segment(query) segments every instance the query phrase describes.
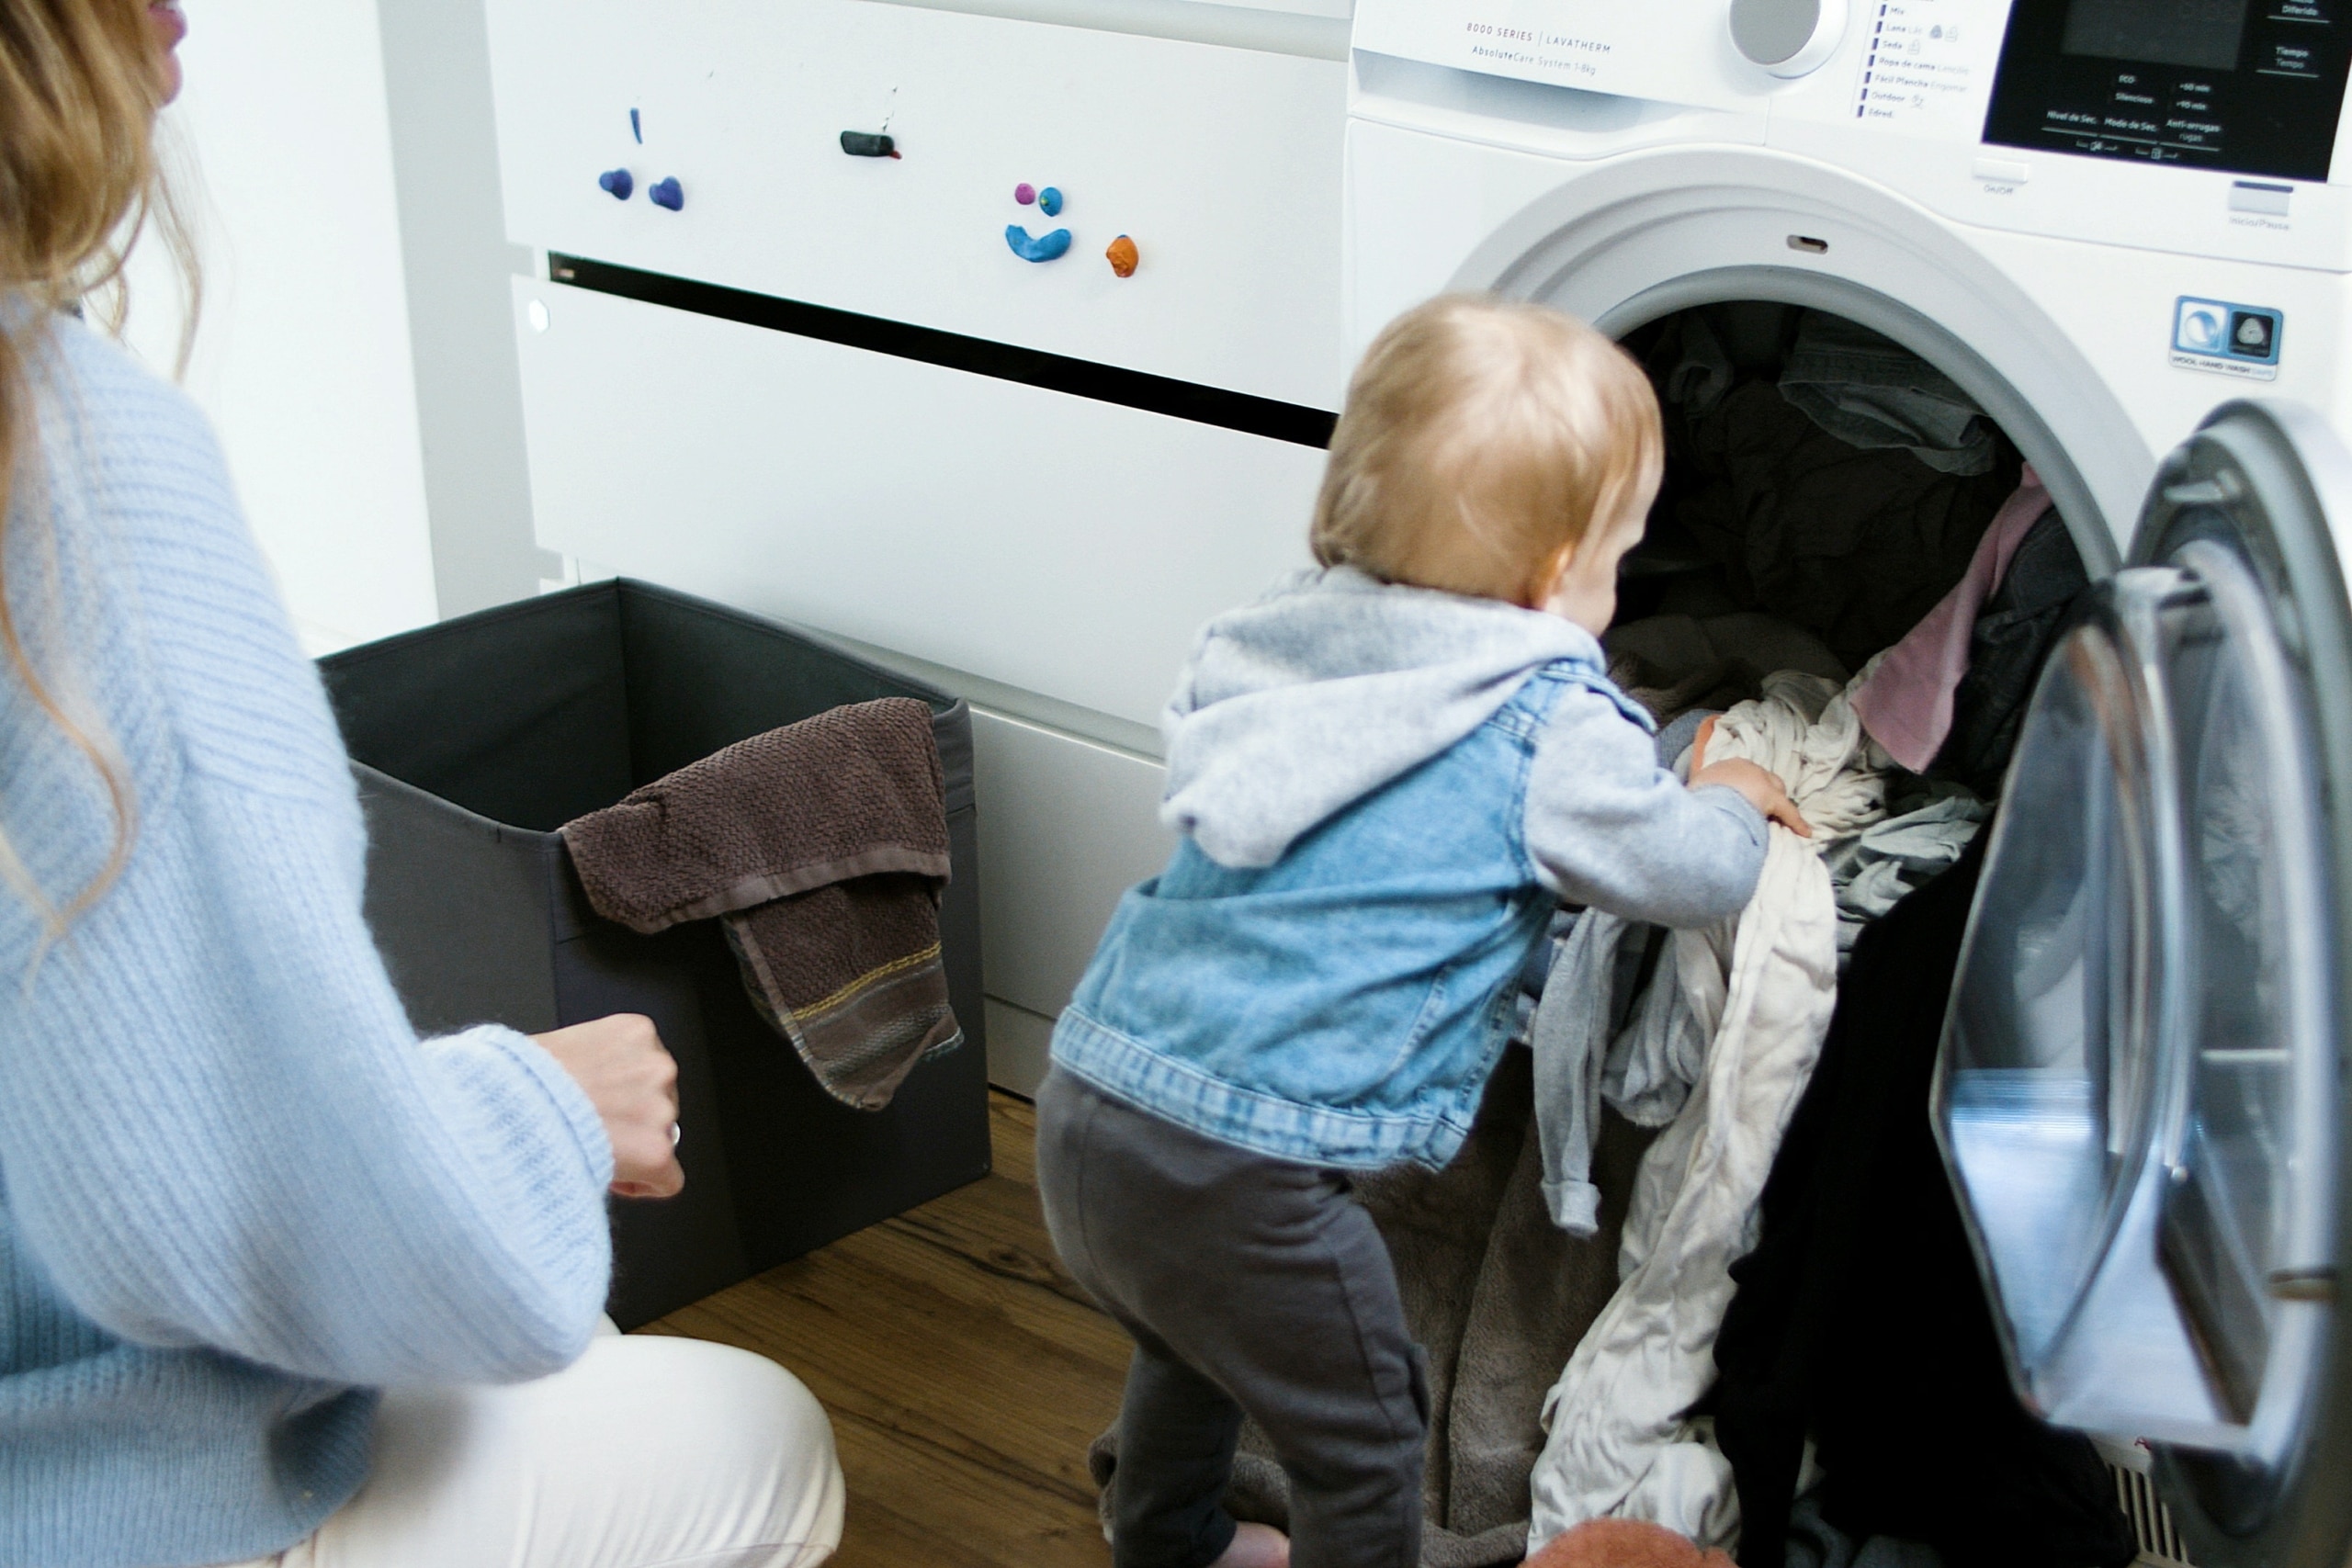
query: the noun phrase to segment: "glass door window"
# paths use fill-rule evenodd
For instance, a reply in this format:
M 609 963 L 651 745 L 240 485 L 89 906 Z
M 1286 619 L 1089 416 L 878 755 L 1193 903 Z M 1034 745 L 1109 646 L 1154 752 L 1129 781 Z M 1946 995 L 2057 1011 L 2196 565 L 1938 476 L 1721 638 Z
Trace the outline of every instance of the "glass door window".
M 2053 1422 L 2175 1444 L 2206 1519 L 2255 1536 L 2270 1528 L 2315 1422 L 2329 1415 L 2338 1144 L 2336 898 L 2352 859 L 2324 815 L 2332 746 L 2352 758 L 2352 731 L 2317 705 L 2320 691 L 2352 691 L 2352 637 L 2333 543 L 2305 454 L 2319 446 L 2352 496 L 2352 467 L 2324 430 L 2243 403 L 2227 407 L 2165 462 L 2131 567 L 2106 581 L 2051 661 L 2030 710 L 1962 959 L 1939 1070 L 1935 1118 L 1999 1317 L 2020 1396 Z
M 2329 1205 L 2317 1162 L 2331 1140 L 2312 1114 L 2332 1103 L 2323 935 L 2330 922 L 2321 865 L 2317 783 L 2292 681 L 2261 586 L 2245 561 L 2216 538 L 2190 541 L 2175 558 L 2200 589 L 2181 609 L 2167 671 L 2179 721 L 2196 978 L 2179 1122 L 2165 1136 L 2166 1190 L 2159 1256 L 2195 1331 L 2216 1392 L 2233 1422 L 2253 1423 L 2282 1310 L 2326 1261 Z

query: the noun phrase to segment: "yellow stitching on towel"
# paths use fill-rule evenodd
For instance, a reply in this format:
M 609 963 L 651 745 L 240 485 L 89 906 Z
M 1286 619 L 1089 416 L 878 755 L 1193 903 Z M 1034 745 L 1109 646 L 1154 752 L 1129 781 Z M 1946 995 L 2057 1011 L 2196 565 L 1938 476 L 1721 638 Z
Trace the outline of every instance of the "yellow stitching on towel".
M 846 1000 L 858 991 L 875 982 L 928 963 L 941 956 L 941 944 L 933 943 L 926 949 L 877 967 L 858 977 L 820 1000 L 792 1009 L 794 1014 L 802 1016 L 826 1011 Z

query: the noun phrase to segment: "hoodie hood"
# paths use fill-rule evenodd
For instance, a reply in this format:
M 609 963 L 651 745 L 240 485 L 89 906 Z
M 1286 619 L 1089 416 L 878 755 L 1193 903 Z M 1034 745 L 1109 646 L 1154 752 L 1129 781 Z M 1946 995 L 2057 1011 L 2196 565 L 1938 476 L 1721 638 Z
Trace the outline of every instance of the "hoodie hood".
M 1352 567 L 1303 572 L 1257 603 L 1220 616 L 1204 628 L 1162 717 L 1169 778 L 1159 819 L 1223 866 L 1250 869 L 1273 864 L 1295 840 L 1346 807 L 1455 745 L 1493 715 L 1537 669 L 1571 660 L 1645 728 L 1654 728 L 1645 714 L 1609 686 L 1600 645 L 1589 632 L 1557 616 L 1497 601 L 1379 581 Z

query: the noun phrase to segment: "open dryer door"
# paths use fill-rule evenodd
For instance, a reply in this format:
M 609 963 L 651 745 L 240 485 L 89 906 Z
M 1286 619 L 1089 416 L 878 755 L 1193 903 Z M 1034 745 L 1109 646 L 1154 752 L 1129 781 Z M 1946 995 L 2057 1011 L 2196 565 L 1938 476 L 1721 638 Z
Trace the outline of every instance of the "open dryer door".
M 2126 569 L 2097 586 L 2091 609 L 2054 650 L 2028 714 L 1963 949 L 1939 1059 L 1933 1115 L 2023 1400 L 2052 1423 L 2153 1441 L 2162 1457 L 2158 1480 L 2201 1568 L 2343 1567 L 2352 1542 L 2352 1303 L 2337 1300 L 2347 1204 L 2346 1021 L 2352 1019 L 2352 624 L 2335 528 L 2352 528 L 2352 460 L 2320 420 L 2292 406 L 2233 402 L 2220 409 L 2161 466 Z

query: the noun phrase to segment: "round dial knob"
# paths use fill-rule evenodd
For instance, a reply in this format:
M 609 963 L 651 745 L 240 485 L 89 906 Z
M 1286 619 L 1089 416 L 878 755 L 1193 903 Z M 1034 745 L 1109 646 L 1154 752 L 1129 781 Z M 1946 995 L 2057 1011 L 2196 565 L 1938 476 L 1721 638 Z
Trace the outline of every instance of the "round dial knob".
M 1826 62 L 1837 50 L 1847 23 L 1849 0 L 1731 0 L 1729 17 L 1733 41 L 1743 56 L 1774 75 L 1790 78 L 1804 75 Z

